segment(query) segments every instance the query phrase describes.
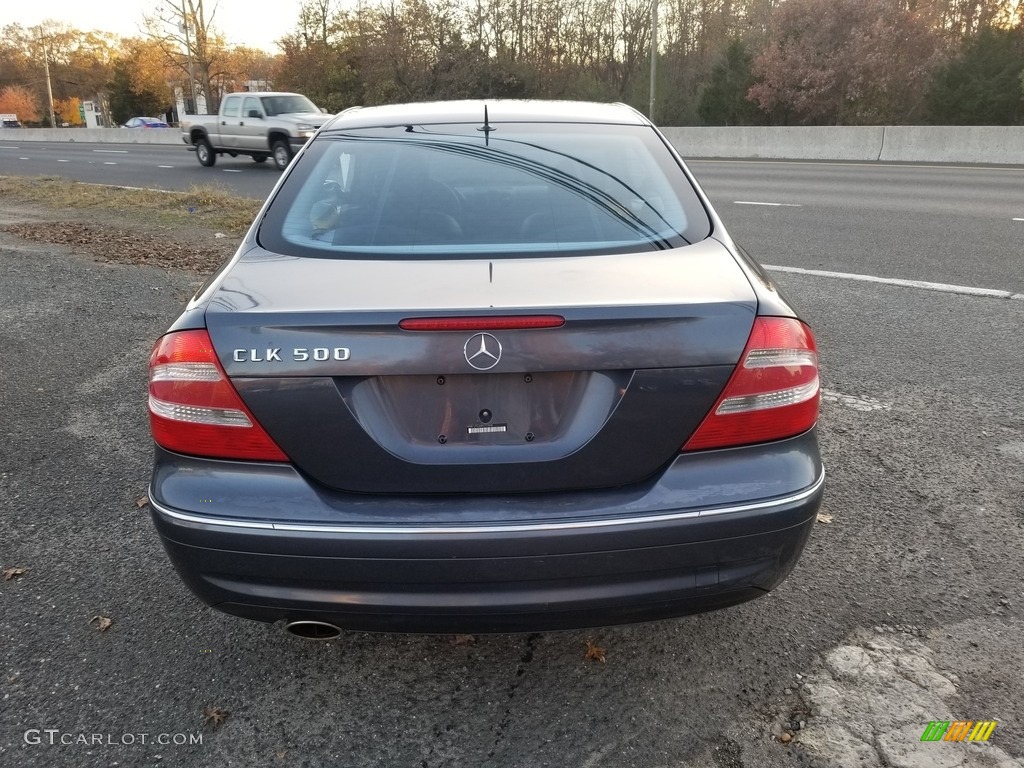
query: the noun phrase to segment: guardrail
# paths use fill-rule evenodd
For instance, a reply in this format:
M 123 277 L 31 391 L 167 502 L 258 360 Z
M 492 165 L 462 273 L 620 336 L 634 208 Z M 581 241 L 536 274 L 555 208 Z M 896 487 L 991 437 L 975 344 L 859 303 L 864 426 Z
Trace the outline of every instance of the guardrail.
M 661 129 L 684 158 L 745 158 L 917 162 L 947 162 L 1024 165 L 1024 126 L 880 126 L 864 127 L 835 126 L 831 127 L 666 127 Z M 179 129 L 6 129 L 0 130 L 0 141 L 29 141 L 182 145 Z

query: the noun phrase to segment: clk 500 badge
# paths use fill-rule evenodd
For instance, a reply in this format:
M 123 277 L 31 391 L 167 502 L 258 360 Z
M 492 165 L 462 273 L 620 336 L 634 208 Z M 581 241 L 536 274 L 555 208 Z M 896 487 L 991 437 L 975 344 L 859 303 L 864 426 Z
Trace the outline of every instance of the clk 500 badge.
M 282 350 L 282 348 L 250 349 L 234 349 L 232 358 L 235 363 L 283 362 L 282 354 L 292 361 L 300 362 L 311 361 L 346 361 L 350 359 L 350 349 L 342 347 L 334 348 L 294 348 L 290 350 Z

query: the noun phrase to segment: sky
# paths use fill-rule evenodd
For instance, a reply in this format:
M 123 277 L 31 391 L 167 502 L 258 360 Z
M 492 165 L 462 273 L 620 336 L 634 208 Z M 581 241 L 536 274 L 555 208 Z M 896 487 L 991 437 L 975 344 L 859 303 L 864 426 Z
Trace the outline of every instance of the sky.
M 54 19 L 86 31 L 97 30 L 124 36 L 139 36 L 143 23 L 143 15 L 152 13 L 163 0 L 39 0 L 32 2 L 16 0 L 3 0 L 0 10 L 0 28 L 8 24 L 17 23 L 25 27 L 33 26 L 47 19 Z M 274 41 L 292 30 L 298 17 L 300 0 L 277 0 L 273 5 L 256 3 L 251 0 L 206 0 L 205 4 L 208 18 L 210 8 L 217 4 L 212 25 L 225 35 L 229 44 L 261 48 L 271 53 L 280 52 Z

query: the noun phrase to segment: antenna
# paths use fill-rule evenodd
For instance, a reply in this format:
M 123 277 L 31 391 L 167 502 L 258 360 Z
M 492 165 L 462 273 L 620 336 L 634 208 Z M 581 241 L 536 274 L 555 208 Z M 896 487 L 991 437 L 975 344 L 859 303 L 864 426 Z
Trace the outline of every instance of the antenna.
M 484 106 L 484 127 L 476 129 L 485 132 L 485 146 L 489 146 L 489 133 L 497 129 L 489 125 L 488 108 L 486 104 Z

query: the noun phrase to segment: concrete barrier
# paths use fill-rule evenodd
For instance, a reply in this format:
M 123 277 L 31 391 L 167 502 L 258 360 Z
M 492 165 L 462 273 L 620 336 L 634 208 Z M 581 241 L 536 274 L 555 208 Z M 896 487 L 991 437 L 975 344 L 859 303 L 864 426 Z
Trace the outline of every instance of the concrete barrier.
M 767 158 L 774 159 L 962 163 L 1024 165 L 1024 126 L 918 126 L 840 127 L 670 127 L 661 129 L 684 158 Z
M 661 129 L 684 158 L 696 157 L 717 158 L 750 158 L 877 161 L 882 144 L 884 127 L 861 127 L 837 126 L 833 127 L 670 127 Z
M 1024 127 L 1012 126 L 977 126 L 957 127 L 935 126 L 895 126 L 885 128 L 885 138 L 879 160 L 887 161 L 1012 164 L 1024 165 Z
M 0 129 L 0 141 L 17 142 L 71 142 L 94 143 L 144 144 L 168 144 L 183 145 L 180 132 L 178 128 L 156 129 L 90 128 L 29 128 L 25 129 Z
M 1024 126 L 827 126 L 823 127 L 663 127 L 663 131 L 684 158 L 758 158 L 773 159 L 967 163 L 1024 165 Z M 178 129 L 68 129 L 0 129 L 0 141 L 29 142 L 33 141 L 138 144 L 162 144 L 183 146 Z

